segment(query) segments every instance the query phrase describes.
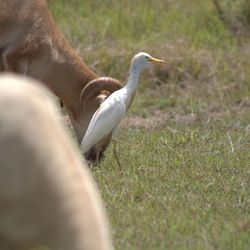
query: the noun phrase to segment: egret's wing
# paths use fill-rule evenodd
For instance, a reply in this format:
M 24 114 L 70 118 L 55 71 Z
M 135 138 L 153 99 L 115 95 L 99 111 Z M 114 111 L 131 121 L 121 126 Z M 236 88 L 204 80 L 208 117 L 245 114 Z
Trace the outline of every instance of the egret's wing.
M 116 126 L 118 126 L 126 112 L 126 109 L 123 101 L 121 100 L 110 100 L 106 99 L 97 110 L 94 114 L 90 122 L 89 126 L 83 139 L 81 143 L 81 148 L 83 153 L 87 152 L 89 149 L 104 137 L 110 133 Z

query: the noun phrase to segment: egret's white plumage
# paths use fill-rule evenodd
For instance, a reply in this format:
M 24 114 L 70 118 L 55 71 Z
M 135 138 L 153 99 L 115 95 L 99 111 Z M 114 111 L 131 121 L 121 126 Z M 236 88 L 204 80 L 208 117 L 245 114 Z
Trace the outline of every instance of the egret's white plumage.
M 81 143 L 81 147 L 84 154 L 85 153 L 94 145 L 104 137 L 114 130 L 118 124 L 119 124 L 123 117 L 126 112 L 126 108 L 124 102 L 120 97 L 121 96 L 109 96 L 101 105 L 97 111 L 95 113 L 92 118 L 86 133 Z
M 144 52 L 140 52 L 134 56 L 131 62 L 130 71 L 129 77 L 126 85 L 122 88 L 114 92 L 102 103 L 93 116 L 90 122 L 89 126 L 83 139 L 81 143 L 81 149 L 83 153 L 86 153 L 89 149 L 103 138 L 112 132 L 112 137 L 114 137 L 114 133 L 125 114 L 131 103 L 132 99 L 134 95 L 139 82 L 139 76 L 142 71 L 143 70 L 149 67 L 152 63 L 155 64 L 163 63 L 165 61 L 154 58 L 148 54 Z

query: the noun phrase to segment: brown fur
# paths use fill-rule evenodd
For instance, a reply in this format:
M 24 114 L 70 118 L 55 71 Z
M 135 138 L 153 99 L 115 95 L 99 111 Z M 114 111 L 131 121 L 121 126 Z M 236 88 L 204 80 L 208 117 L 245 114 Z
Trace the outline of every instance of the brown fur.
M 27 75 L 40 80 L 46 84 L 63 102 L 68 110 L 71 121 L 76 133 L 77 138 L 80 143 L 85 133 L 92 115 L 99 106 L 98 93 L 89 101 L 86 109 L 82 111 L 80 103 L 80 94 L 84 86 L 90 81 L 98 77 L 79 57 L 69 45 L 59 30 L 48 10 L 47 3 L 45 0 L 14 0 L 8 1 L 4 0 L 0 0 L 0 45 L 1 67 L 2 71 L 10 71 Z

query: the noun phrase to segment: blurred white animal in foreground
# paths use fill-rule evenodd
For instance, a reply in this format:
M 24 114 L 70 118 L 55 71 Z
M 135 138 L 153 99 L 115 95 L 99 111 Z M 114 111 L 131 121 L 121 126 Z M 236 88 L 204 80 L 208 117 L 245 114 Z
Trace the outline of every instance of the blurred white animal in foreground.
M 64 129 L 57 120 L 57 114 L 47 91 L 33 80 L 12 75 L 1 75 L 0 80 L 0 250 L 6 250 L 27 249 L 41 245 L 46 245 L 55 250 L 106 250 L 113 249 L 109 236 L 109 232 L 103 207 L 92 179 L 77 150 L 67 135 Z
M 103 102 L 94 114 L 91 120 L 85 135 L 81 143 L 81 149 L 83 154 L 87 152 L 92 146 L 96 144 L 100 141 L 111 133 L 114 140 L 114 153 L 119 166 L 120 166 L 118 156 L 116 150 L 116 138 L 119 125 L 121 121 L 133 100 L 139 81 L 139 76 L 141 72 L 145 69 L 149 67 L 153 64 L 161 64 L 165 61 L 158 59 L 154 58 L 148 54 L 144 52 L 140 52 L 134 56 L 131 62 L 129 78 L 125 86 L 119 90 L 114 92 L 105 100 Z M 99 155 L 95 158 L 99 159 Z

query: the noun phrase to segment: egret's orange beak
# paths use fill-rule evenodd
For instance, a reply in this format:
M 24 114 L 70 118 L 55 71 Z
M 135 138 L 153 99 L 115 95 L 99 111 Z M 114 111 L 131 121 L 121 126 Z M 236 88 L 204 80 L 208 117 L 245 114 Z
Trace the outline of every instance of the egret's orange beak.
M 167 63 L 163 60 L 151 57 L 147 59 L 147 60 L 153 64 L 157 65 L 161 65 L 165 63 Z

